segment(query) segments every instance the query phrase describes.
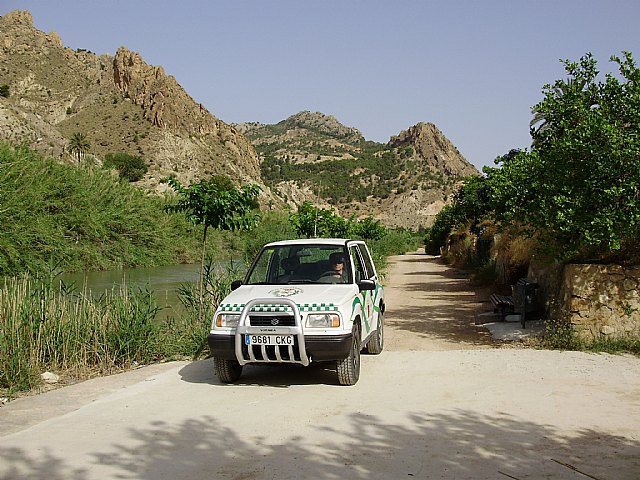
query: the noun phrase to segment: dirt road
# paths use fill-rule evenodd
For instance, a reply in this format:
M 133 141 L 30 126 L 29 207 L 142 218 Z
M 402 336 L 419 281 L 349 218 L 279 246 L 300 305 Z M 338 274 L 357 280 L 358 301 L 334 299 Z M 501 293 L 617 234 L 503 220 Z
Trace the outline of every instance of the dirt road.
M 237 385 L 220 385 L 214 377 L 210 360 L 157 365 L 107 378 L 97 379 L 16 401 L 0 408 L 0 479 L 154 479 L 387 479 L 410 478 L 473 479 L 640 479 L 640 360 L 631 357 L 499 347 L 473 320 L 473 314 L 483 307 L 463 276 L 425 255 L 410 255 L 394 258 L 386 284 L 388 304 L 385 352 L 378 356 L 363 356 L 361 379 L 355 387 L 336 386 L 334 372 L 321 369 L 249 367 Z

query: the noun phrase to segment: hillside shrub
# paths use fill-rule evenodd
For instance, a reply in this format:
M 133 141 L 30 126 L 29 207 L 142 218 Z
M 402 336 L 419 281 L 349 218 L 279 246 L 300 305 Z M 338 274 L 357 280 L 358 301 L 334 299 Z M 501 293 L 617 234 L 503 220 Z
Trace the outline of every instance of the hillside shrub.
M 112 168 L 117 170 L 121 178 L 125 178 L 130 182 L 134 182 L 140 180 L 147 173 L 148 168 L 143 160 L 139 157 L 122 152 L 116 153 L 108 153 L 105 155 L 104 166 L 106 168 Z
M 182 215 L 164 212 L 168 199 L 148 195 L 127 183 L 120 183 L 105 171 L 87 165 L 73 166 L 42 158 L 38 153 L 23 147 L 16 148 L 0 143 L 0 202 L 2 206 L 2 221 L 0 225 L 0 275 L 13 275 L 28 271 L 48 271 L 52 265 L 63 271 L 95 270 L 133 266 L 163 265 L 193 261 L 198 257 L 197 228 L 191 225 Z
M 10 91 L 10 89 L 9 85 L 5 84 L 1 85 L 0 86 L 0 96 L 5 97 L 5 98 L 9 97 Z

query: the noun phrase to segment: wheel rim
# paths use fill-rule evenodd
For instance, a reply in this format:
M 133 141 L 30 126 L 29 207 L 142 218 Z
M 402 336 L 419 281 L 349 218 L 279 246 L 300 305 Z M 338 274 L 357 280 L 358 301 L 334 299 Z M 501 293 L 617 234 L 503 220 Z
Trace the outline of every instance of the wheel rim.
M 353 339 L 352 350 L 352 364 L 353 370 L 357 375 L 360 360 L 359 355 L 358 340 L 355 335 Z

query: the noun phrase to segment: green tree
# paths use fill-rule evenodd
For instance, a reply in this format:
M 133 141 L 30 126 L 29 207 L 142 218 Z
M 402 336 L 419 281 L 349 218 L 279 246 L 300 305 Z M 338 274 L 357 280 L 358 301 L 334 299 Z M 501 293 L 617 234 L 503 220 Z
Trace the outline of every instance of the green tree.
M 240 188 L 236 188 L 228 177 L 222 176 L 213 176 L 208 180 L 204 180 L 186 187 L 174 178 L 169 178 L 167 182 L 179 196 L 178 202 L 166 208 L 171 211 L 183 211 L 189 220 L 195 224 L 200 224 L 204 226 L 202 246 L 200 277 L 200 296 L 199 317 L 202 321 L 204 298 L 203 290 L 204 282 L 205 254 L 208 228 L 211 227 L 217 230 L 238 230 L 254 228 L 258 219 L 257 213 L 252 213 L 258 206 L 257 199 L 260 189 L 258 185 L 252 184 L 245 185 Z
M 568 78 L 543 87 L 544 99 L 533 108 L 535 116 L 531 131 L 533 142 L 530 152 L 520 152 L 497 159 L 503 169 L 486 169 L 490 193 L 498 218 L 504 222 L 523 222 L 541 234 L 541 243 L 557 258 L 589 257 L 594 258 L 610 255 L 635 242 L 640 222 L 640 73 L 630 53 L 625 51 L 623 57 L 612 56 L 610 60 L 618 65 L 619 75 L 607 74 L 603 80 L 599 80 L 596 60 L 588 53 L 577 62 L 563 61 Z
M 354 235 L 366 240 L 378 240 L 385 236 L 387 232 L 386 228 L 381 224 L 379 220 L 375 220 L 370 216 L 369 216 L 355 223 L 352 228 L 353 235 Z
M 78 132 L 73 134 L 68 144 L 68 150 L 77 157 L 79 163 L 84 154 L 89 151 L 91 146 L 85 134 L 79 133 Z
M 342 218 L 336 213 L 334 209 L 324 209 L 313 206 L 311 202 L 306 201 L 297 209 L 299 211 L 290 213 L 290 221 L 297 235 L 307 237 L 305 238 L 332 237 L 340 238 L 349 236 L 350 226 L 350 222 Z
M 0 96 L 5 97 L 9 97 L 10 92 L 10 88 L 8 84 L 2 84 L 4 85 L 0 85 Z

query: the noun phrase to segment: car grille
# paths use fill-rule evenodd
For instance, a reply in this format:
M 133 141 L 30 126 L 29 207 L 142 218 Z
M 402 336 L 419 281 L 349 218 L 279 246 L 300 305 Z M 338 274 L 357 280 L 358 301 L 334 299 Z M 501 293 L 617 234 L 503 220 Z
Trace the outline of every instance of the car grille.
M 249 321 L 251 326 L 295 326 L 295 318 L 290 315 L 249 315 Z

